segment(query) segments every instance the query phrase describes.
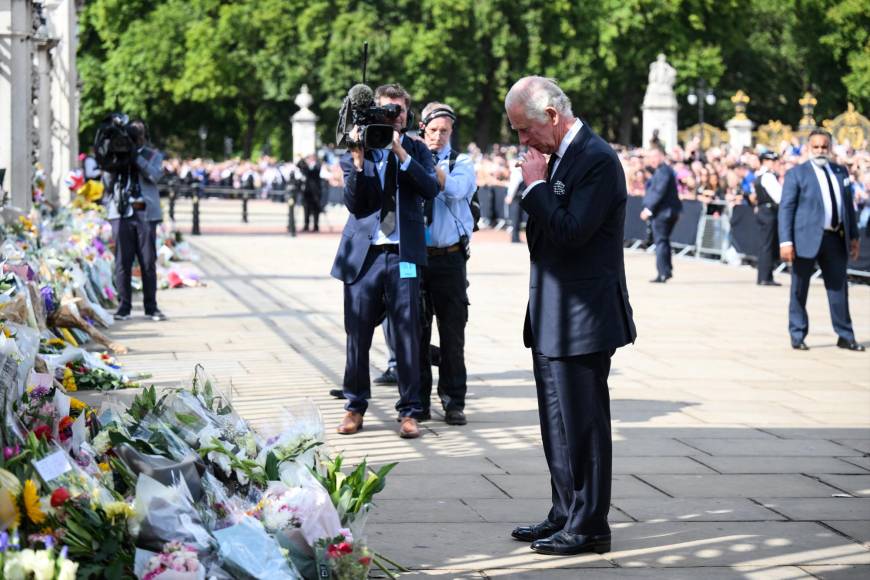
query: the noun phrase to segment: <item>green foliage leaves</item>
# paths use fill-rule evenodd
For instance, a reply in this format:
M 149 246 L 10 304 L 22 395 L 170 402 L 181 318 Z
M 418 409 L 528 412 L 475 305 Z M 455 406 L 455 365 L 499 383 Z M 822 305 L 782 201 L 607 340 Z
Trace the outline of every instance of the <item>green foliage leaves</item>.
M 368 84 L 400 82 L 410 91 L 417 111 L 429 100 L 447 101 L 458 110 L 461 142 L 512 139 L 505 121 L 502 100 L 512 81 L 528 73 L 556 77 L 573 100 L 574 109 L 609 139 L 638 142 L 640 109 L 650 63 L 663 51 L 678 71 L 676 91 L 681 100 L 702 79 L 717 92 L 719 103 L 708 111 L 709 121 L 721 124 L 734 112 L 727 97 L 741 88 L 752 97 L 748 114 L 760 123 L 775 117 L 795 125 L 801 113 L 796 101 L 807 88 L 817 92 L 819 120 L 841 112 L 849 99 L 865 111 L 870 102 L 870 5 L 863 0 L 601 0 L 596 2 L 565 0 L 406 0 L 92 0 L 81 13 L 82 130 L 85 143 L 103 114 L 117 108 L 149 120 L 154 137 L 167 139 L 184 154 L 198 151 L 197 127 L 213 127 L 206 145 L 213 152 L 222 150 L 222 136 L 233 137 L 246 157 L 267 140 L 282 141 L 278 154 L 288 158 L 289 117 L 297 108 L 291 103 L 303 83 L 310 87 L 324 142 L 330 142 L 339 106 L 348 88 L 361 80 L 362 42 L 369 41 Z M 686 106 L 679 119 L 684 127 L 697 121 L 694 111 Z

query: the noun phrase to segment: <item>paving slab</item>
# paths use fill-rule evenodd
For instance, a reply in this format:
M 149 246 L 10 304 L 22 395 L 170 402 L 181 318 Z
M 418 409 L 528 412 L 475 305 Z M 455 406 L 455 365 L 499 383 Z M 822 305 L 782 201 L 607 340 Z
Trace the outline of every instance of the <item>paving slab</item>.
M 839 520 L 870 520 L 870 499 L 842 497 L 834 497 L 830 498 L 804 498 L 800 499 L 786 498 L 766 498 L 758 501 L 765 506 L 794 520 L 804 520 L 809 521 L 818 520 L 819 516 L 823 515 L 828 518 Z
M 861 521 L 850 519 L 839 521 L 825 520 L 824 523 L 849 537 L 854 540 L 863 543 L 866 547 L 870 547 L 870 517 Z
M 854 458 L 849 458 L 845 461 L 839 458 L 815 456 L 804 457 L 786 456 L 768 456 L 764 457 L 744 456 L 695 456 L 695 460 L 721 473 L 730 474 L 784 474 L 788 473 L 797 474 L 801 473 L 816 474 L 867 474 L 867 470 L 850 462 Z
M 870 474 L 858 475 L 837 475 L 825 474 L 818 476 L 820 480 L 831 485 L 848 492 L 855 496 L 870 497 Z
M 469 424 L 461 428 L 447 426 L 438 418 L 425 424 L 423 438 L 406 442 L 396 436 L 396 387 L 373 387 L 364 432 L 349 438 L 334 434 L 344 404 L 326 394 L 342 382 L 345 346 L 342 285 L 328 276 L 346 211 L 331 207 L 323 217 L 323 234 L 283 235 L 287 206 L 251 201 L 251 224 L 238 224 L 238 205 L 206 200 L 201 218 L 206 235 L 191 238 L 207 287 L 159 292 L 159 302 L 170 319 L 160 325 L 144 319 L 137 305 L 134 320 L 113 326 L 112 336 L 134 349 L 123 361 L 130 371 L 148 371 L 160 386 L 189 379 L 198 361 L 231 390 L 236 408 L 258 428 L 280 419 L 283 405 L 311 401 L 321 409 L 329 453 L 343 452 L 349 465 L 365 458 L 375 465 L 399 460 L 371 517 L 368 531 L 372 545 L 416 568 L 412 577 L 465 578 L 740 578 L 867 577 L 867 548 L 849 538 L 864 541 L 865 505 L 831 497 L 840 492 L 817 479 L 860 494 L 869 486 L 861 477 L 870 473 L 870 356 L 836 350 L 822 283 L 815 280 L 807 307 L 812 321 L 808 353 L 791 351 L 785 329 L 789 289 L 775 289 L 760 300 L 753 270 L 675 258 L 675 278 L 662 288 L 646 283 L 654 274 L 654 257 L 640 252 L 626 252 L 626 273 L 639 334 L 635 345 L 618 350 L 611 377 L 615 479 L 611 518 L 616 552 L 600 557 L 545 558 L 506 537 L 514 525 L 539 520 L 548 506 L 549 484 L 542 450 L 530 356 L 521 335 L 527 296 L 528 250 L 499 231 L 477 231 L 469 270 L 471 311 L 466 336 Z M 870 337 L 870 286 L 851 286 L 850 304 L 857 336 Z M 371 352 L 371 377 L 379 375 L 386 361 L 386 347 L 378 330 Z M 183 201 L 178 207 L 183 224 L 190 222 Z
M 644 498 L 620 498 L 614 500 L 614 505 L 620 510 L 638 521 L 656 522 L 669 521 L 707 522 L 724 521 L 775 521 L 788 519 L 748 499 L 738 498 L 712 498 L 696 499 L 674 498 L 660 499 L 652 502 Z
M 651 485 L 674 497 L 704 497 L 708 498 L 725 497 L 751 497 L 769 494 L 781 497 L 830 497 L 832 493 L 837 493 L 836 489 L 805 476 L 795 474 L 755 475 L 715 475 L 648 475 L 638 476 Z

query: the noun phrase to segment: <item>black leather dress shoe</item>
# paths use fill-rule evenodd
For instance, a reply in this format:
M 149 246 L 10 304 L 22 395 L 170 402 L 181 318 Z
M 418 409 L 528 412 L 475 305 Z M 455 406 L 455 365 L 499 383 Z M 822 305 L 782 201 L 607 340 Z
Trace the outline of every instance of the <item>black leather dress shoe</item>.
M 855 341 L 849 341 L 843 338 L 839 338 L 837 343 L 837 347 L 853 351 L 860 352 L 865 352 L 865 347 Z
M 561 530 L 562 526 L 554 524 L 548 521 L 545 521 L 539 524 L 524 526 L 519 526 L 512 531 L 511 536 L 517 540 L 527 542 L 532 542 L 549 537 Z
M 331 389 L 329 392 L 330 396 L 331 396 L 338 399 L 345 399 L 345 397 L 342 389 Z
M 372 383 L 379 385 L 393 385 L 397 384 L 397 377 L 396 372 L 394 368 L 388 368 L 382 375 L 374 379 Z
M 668 278 L 663 276 L 657 276 L 657 277 L 649 281 L 652 283 L 666 283 Z
M 757 282 L 757 285 L 762 286 L 782 286 L 782 284 L 774 281 L 772 280 L 763 280 L 765 281 L 761 281 Z
M 809 350 L 809 348 L 804 341 L 800 341 L 799 343 L 792 343 L 792 348 L 796 350 L 800 350 L 805 351 Z
M 611 535 L 591 536 L 571 533 L 564 531 L 560 531 L 549 537 L 531 543 L 531 549 L 537 553 L 549 555 L 570 555 L 584 553 L 592 553 L 603 554 L 611 550 Z
M 445 416 L 445 422 L 449 425 L 463 425 L 467 424 L 467 420 L 465 415 L 463 411 L 458 409 L 452 409 L 446 411 Z

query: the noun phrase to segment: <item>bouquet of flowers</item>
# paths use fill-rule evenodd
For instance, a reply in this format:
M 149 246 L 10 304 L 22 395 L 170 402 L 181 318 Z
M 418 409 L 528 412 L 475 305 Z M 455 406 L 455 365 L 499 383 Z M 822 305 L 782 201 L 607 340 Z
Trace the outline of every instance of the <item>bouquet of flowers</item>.
M 6 580 L 24 580 L 30 578 L 42 580 L 75 580 L 78 568 L 78 564 L 67 558 L 68 551 L 65 546 L 58 551 L 54 551 L 54 544 L 50 536 L 44 540 L 45 548 L 38 550 L 29 548 L 21 549 L 20 540 L 17 534 L 10 535 L 5 531 L 0 534 L 0 573 Z
M 193 547 L 179 542 L 167 542 L 159 553 L 155 553 L 143 550 L 137 550 L 136 557 L 135 574 L 142 580 L 203 580 L 205 576 L 205 567 L 199 562 L 197 550 Z
M 337 580 L 365 580 L 368 575 L 373 559 L 371 554 L 362 541 L 355 541 L 349 530 L 344 529 L 336 536 L 319 540 L 315 547 L 317 554 L 319 577 Z

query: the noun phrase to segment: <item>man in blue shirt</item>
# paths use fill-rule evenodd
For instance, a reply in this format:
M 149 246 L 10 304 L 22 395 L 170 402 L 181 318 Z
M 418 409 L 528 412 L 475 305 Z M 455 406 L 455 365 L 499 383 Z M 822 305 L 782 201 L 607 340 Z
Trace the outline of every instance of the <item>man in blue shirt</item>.
M 422 277 L 422 286 L 424 298 L 424 316 L 421 340 L 421 396 L 422 412 L 419 418 L 425 420 L 430 418 L 432 379 L 429 344 L 431 336 L 433 314 L 437 319 L 440 341 L 440 356 L 438 394 L 445 412 L 445 421 L 452 425 L 463 425 L 467 423 L 464 411 L 467 375 L 464 358 L 465 327 L 468 319 L 467 277 L 466 270 L 467 251 L 474 225 L 470 203 L 476 189 L 476 176 L 473 163 L 468 155 L 458 154 L 451 149 L 450 140 L 456 118 L 455 111 L 448 105 L 432 101 L 423 109 L 421 128 L 426 146 L 432 154 L 439 188 L 437 197 L 424 203 L 424 213 L 427 225 L 427 244 L 428 264 Z

